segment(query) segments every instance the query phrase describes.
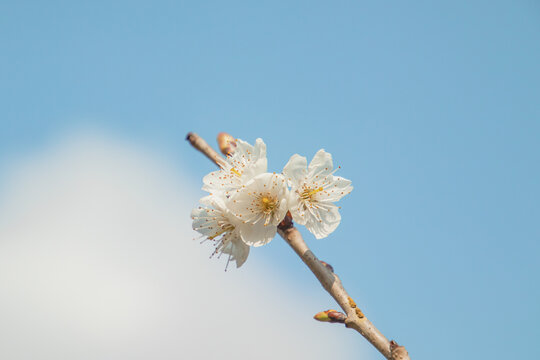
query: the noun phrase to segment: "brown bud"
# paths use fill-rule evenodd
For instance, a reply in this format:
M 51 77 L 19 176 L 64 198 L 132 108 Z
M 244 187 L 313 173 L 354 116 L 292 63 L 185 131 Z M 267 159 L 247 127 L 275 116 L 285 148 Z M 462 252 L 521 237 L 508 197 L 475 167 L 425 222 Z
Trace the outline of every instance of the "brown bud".
M 283 231 L 287 230 L 293 227 L 294 226 L 292 216 L 290 212 L 288 211 L 285 217 L 280 223 L 277 228 Z
M 401 346 L 398 344 L 393 339 L 390 343 L 391 356 L 393 360 L 406 360 L 410 359 L 407 351 L 404 346 Z
M 335 322 L 344 323 L 347 318 L 347 316 L 343 313 L 336 311 L 329 311 L 328 314 L 329 319 L 330 317 L 331 322 Z
M 234 138 L 230 135 L 224 132 L 220 132 L 217 137 L 217 140 L 218 146 L 220 150 L 224 155 L 228 156 L 232 155 L 237 145 L 236 144 L 235 138 Z
M 323 265 L 332 272 L 334 272 L 334 270 L 332 266 L 324 261 L 320 260 L 320 261 L 322 264 Z
M 325 311 L 320 312 L 315 315 L 314 314 L 314 319 L 323 322 L 340 323 L 344 323 L 347 317 L 346 315 L 338 311 L 330 309 Z

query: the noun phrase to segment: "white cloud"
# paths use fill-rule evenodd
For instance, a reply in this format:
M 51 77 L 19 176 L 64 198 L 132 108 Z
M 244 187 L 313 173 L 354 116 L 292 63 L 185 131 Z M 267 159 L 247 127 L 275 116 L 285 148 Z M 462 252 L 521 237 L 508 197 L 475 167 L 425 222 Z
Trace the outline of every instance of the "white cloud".
M 190 227 L 189 212 L 196 200 L 193 195 L 194 186 L 158 157 L 117 140 L 95 135 L 85 136 L 77 135 L 11 169 L 2 190 L 0 216 L 0 359 L 24 359 L 204 359 L 223 358 L 245 359 L 346 358 L 347 342 L 338 337 L 344 333 L 332 325 L 317 324 L 308 316 L 296 314 L 309 299 L 298 293 L 288 279 L 270 279 L 271 273 L 263 265 L 248 261 L 239 272 L 233 268 L 224 274 L 224 261 L 207 260 L 212 249 L 198 244 Z

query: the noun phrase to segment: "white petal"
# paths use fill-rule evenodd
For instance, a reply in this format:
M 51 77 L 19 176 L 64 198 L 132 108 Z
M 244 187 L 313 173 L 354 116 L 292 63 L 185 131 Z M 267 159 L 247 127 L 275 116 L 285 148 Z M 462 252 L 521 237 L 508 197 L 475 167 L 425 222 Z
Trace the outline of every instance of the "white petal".
M 335 202 L 339 200 L 346 195 L 350 193 L 353 189 L 353 187 L 350 180 L 337 176 L 332 176 L 332 181 L 326 186 L 324 190 L 316 194 L 315 195 L 314 199 L 321 202 Z
M 294 221 L 295 222 L 300 225 L 305 225 L 306 223 L 305 211 L 303 206 L 303 202 L 300 199 L 299 195 L 294 191 L 290 191 L 288 198 L 288 210 L 290 211 Z
M 227 240 L 223 242 L 218 246 L 217 250 L 225 254 L 231 255 L 231 260 L 236 261 L 236 267 L 238 268 L 243 265 L 247 258 L 249 254 L 249 246 L 244 243 L 241 239 L 237 231 L 235 231 Z
M 287 213 L 288 209 L 288 194 L 284 195 L 280 195 L 281 197 L 278 208 L 275 210 L 273 216 L 272 223 L 277 226 L 285 217 Z
M 253 195 L 255 191 L 252 184 L 248 183 L 245 188 L 239 189 L 233 192 L 230 199 L 229 198 L 228 206 L 231 212 L 239 219 L 244 222 L 256 223 L 262 219 L 262 214 L 258 212 L 257 208 L 254 204 L 254 199 Z
M 210 195 L 202 197 L 199 201 L 200 204 L 211 207 L 215 207 L 216 202 L 217 203 L 221 205 L 223 204 L 223 202 L 221 194 L 216 194 L 214 195 Z
M 219 170 L 210 173 L 203 177 L 203 184 L 202 190 L 212 193 L 224 192 L 238 187 L 241 185 L 241 181 L 239 177 L 235 174 L 227 170 Z
M 255 143 L 254 150 L 254 155 L 255 159 L 266 158 L 266 146 L 264 142 L 261 138 L 257 138 Z M 263 170 L 266 171 L 266 169 Z
M 211 195 L 210 195 L 202 197 L 199 201 L 199 203 L 206 206 L 213 206 L 213 196 Z
M 305 157 L 295 154 L 291 156 L 288 162 L 285 166 L 283 170 L 284 176 L 290 181 L 293 188 L 297 188 L 301 186 L 307 175 L 307 160 Z
M 280 174 L 265 173 L 257 176 L 250 181 L 241 188 L 234 191 L 229 200 L 229 208 L 234 215 L 245 222 L 256 223 L 261 221 L 265 222 L 265 216 L 261 211 L 259 201 L 262 194 L 267 194 L 271 197 L 275 198 L 278 203 L 276 204 L 277 208 L 272 215 L 272 222 L 277 225 L 285 216 L 286 212 L 287 192 L 288 190 L 286 186 L 284 177 Z M 274 219 L 281 217 L 279 221 Z
M 330 174 L 333 169 L 333 165 L 332 158 L 331 154 L 326 152 L 321 148 L 315 155 L 309 165 L 308 170 L 308 178 L 312 179 L 317 178 L 322 178 Z
M 192 209 L 191 216 L 193 220 L 192 228 L 203 235 L 209 237 L 213 236 L 221 229 L 218 224 L 217 218 L 221 216 L 216 210 L 203 207 L 200 207 Z
M 274 237 L 277 231 L 277 226 L 271 225 L 267 225 L 265 226 L 263 222 L 259 222 L 256 224 L 243 224 L 238 226 L 237 228 L 244 243 L 251 246 L 257 247 L 262 246 L 270 242 Z
M 237 145 L 232 156 L 233 157 L 242 157 L 243 154 L 245 156 L 243 157 L 247 157 L 249 155 L 253 155 L 254 149 L 252 145 L 245 141 L 241 139 L 236 139 L 236 143 Z
M 242 174 L 242 182 L 244 183 L 260 173 L 266 172 L 267 168 L 266 153 L 266 146 L 260 138 L 256 140 L 255 147 L 240 139 L 237 140 L 237 147 L 232 156 L 227 159 L 228 163 L 237 171 Z M 257 163 L 257 170 L 250 169 Z
M 242 183 L 246 183 L 250 180 L 254 178 L 256 176 L 266 172 L 267 168 L 267 161 L 266 157 L 262 158 L 261 158 L 256 161 L 250 166 L 246 168 L 242 174 L 241 179 L 242 177 Z
M 203 178 L 203 190 L 211 193 L 226 192 L 239 188 L 254 177 L 262 173 L 266 172 L 267 168 L 266 150 L 266 146 L 261 139 L 257 139 L 254 147 L 243 140 L 237 139 L 237 146 L 232 156 L 228 157 L 222 169 L 210 173 Z
M 315 235 L 316 238 L 319 239 L 326 237 L 336 229 L 341 221 L 341 217 L 339 213 L 338 207 L 332 204 L 325 204 L 324 206 L 318 209 L 313 210 L 316 216 L 311 216 L 307 217 L 306 225 L 305 225 L 308 230 Z

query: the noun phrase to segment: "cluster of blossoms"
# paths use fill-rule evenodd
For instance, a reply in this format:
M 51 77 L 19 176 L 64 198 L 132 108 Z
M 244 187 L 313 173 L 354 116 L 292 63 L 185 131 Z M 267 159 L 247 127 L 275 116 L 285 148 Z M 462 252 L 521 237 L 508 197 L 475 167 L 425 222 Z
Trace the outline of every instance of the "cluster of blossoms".
M 228 263 L 233 260 L 239 268 L 246 260 L 249 253 L 249 246 L 263 246 L 273 239 L 277 231 L 277 227 L 289 210 L 296 223 L 303 225 L 318 239 L 326 237 L 336 229 L 341 220 L 338 208 L 334 203 L 352 191 L 351 181 L 334 175 L 332 159 L 330 154 L 321 149 L 316 154 L 308 166 L 306 158 L 296 154 L 292 156 L 280 174 L 267 172 L 266 146 L 261 139 L 257 139 L 254 146 L 238 139 L 234 151 L 221 166 L 220 170 L 212 172 L 203 178 L 203 189 L 211 194 L 199 200 L 202 205 L 192 210 L 193 229 L 202 234 L 204 239 L 213 241 L 216 247 L 213 254 L 228 254 Z

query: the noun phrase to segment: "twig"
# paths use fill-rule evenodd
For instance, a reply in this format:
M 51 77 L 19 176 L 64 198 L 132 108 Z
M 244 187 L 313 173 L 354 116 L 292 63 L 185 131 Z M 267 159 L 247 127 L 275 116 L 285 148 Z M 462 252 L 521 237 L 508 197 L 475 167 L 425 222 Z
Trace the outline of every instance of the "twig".
M 222 157 L 203 139 L 195 133 L 191 132 L 187 134 L 186 138 L 191 144 L 191 145 L 202 153 L 214 163 L 221 168 L 225 163 Z
M 351 328 L 357 331 L 362 335 L 388 360 L 410 360 L 407 352 L 403 346 L 399 346 L 396 342 L 388 340 L 367 318 L 357 306 L 354 301 L 345 290 L 338 276 L 332 271 L 330 266 L 319 260 L 308 247 L 304 241 L 300 233 L 294 226 L 289 213 L 285 218 L 278 226 L 278 233 L 292 248 L 317 278 L 323 287 L 336 301 L 343 310 L 347 317 L 344 322 L 346 327 Z M 197 135 L 193 133 L 189 133 L 187 138 L 194 147 L 205 155 L 217 165 L 221 167 L 224 161 L 222 157 L 214 150 L 201 138 Z
M 336 301 L 346 314 L 345 326 L 354 329 L 364 336 L 375 348 L 388 359 L 392 359 L 392 354 L 389 341 L 365 316 L 345 290 L 338 276 L 334 273 L 319 260 L 308 247 L 298 230 L 293 226 L 291 217 L 287 216 L 283 222 L 278 227 L 278 232 L 282 237 L 293 249 L 302 260 L 309 268 L 317 278 L 323 287 Z

